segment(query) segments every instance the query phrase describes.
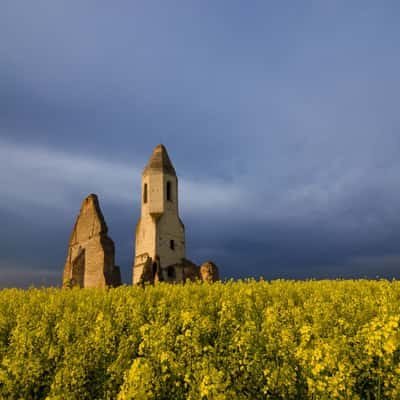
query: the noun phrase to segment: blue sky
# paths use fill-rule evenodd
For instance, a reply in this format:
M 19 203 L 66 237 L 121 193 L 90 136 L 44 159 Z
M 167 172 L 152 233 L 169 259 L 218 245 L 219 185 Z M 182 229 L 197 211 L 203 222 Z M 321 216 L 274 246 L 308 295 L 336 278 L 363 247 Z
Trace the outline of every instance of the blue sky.
M 400 112 L 399 2 L 337 1 L 267 2 L 211 1 L 124 1 L 111 3 L 103 1 L 52 1 L 20 2 L 4 0 L 0 5 L 0 219 L 0 286 L 59 285 L 66 254 L 68 239 L 83 198 L 91 192 L 97 193 L 117 252 L 116 261 L 122 267 L 124 282 L 130 282 L 135 224 L 139 215 L 140 175 L 156 144 L 165 144 L 179 176 L 181 216 L 186 226 L 187 256 L 198 263 L 210 258 L 220 266 L 223 277 L 308 278 L 365 277 L 400 277 Z

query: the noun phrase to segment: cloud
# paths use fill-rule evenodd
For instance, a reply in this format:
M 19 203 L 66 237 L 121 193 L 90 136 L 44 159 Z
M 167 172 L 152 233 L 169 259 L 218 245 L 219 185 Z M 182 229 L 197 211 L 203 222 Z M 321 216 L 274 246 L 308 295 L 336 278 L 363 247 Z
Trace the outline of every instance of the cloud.
M 71 197 L 77 193 L 99 193 L 101 198 L 113 204 L 130 205 L 137 208 L 141 184 L 141 174 L 144 166 L 131 166 L 80 155 L 75 155 L 57 150 L 41 147 L 18 145 L 0 140 L 0 190 L 2 194 L 0 201 L 0 206 L 4 208 L 19 209 L 20 205 L 32 205 L 37 207 L 61 209 L 71 209 Z M 180 183 L 181 191 L 181 205 L 185 213 L 201 213 L 207 210 L 235 209 L 240 202 L 242 195 L 239 187 L 230 184 L 207 182 L 194 182 L 183 178 Z
M 139 170 L 134 167 L 98 160 L 91 157 L 77 156 L 59 151 L 38 147 L 18 145 L 0 141 L 0 190 L 2 194 L 0 200 L 2 208 L 14 208 L 23 205 L 31 205 L 46 208 L 55 208 L 70 209 L 70 198 L 73 193 L 85 191 L 84 193 L 98 192 L 111 201 L 118 203 L 127 203 L 132 202 L 132 187 L 139 186 Z
M 60 286 L 62 271 L 52 270 L 53 269 L 30 268 L 25 265 L 18 264 L 11 260 L 0 260 L 0 288 L 13 287 L 20 287 L 27 288 L 31 286 L 35 286 L 39 287 L 46 286 Z
M 348 271 L 351 271 L 351 274 L 366 274 L 363 276 L 370 276 L 375 273 L 377 277 L 387 278 L 389 279 L 397 277 L 399 280 L 400 264 L 400 254 L 386 254 L 388 255 L 366 256 L 355 257 L 350 260 L 348 264 Z
M 343 171 L 336 166 L 320 171 L 316 170 L 304 180 L 304 176 L 282 187 L 276 187 L 273 182 L 268 188 L 268 181 L 262 181 L 260 185 L 247 175 L 238 176 L 235 180 L 226 182 L 211 177 L 208 181 L 196 180 L 183 176 L 180 180 L 180 207 L 184 215 L 207 215 L 218 220 L 232 220 L 233 214 L 236 221 L 260 221 L 277 223 L 291 221 L 295 224 L 319 220 L 331 224 L 332 229 L 343 229 L 352 230 L 378 227 L 386 222 L 399 221 L 398 206 L 400 199 L 400 190 L 397 186 L 397 167 L 385 168 L 384 173 L 368 168 L 354 168 Z M 0 208 L 18 211 L 25 205 L 48 209 L 76 210 L 77 204 L 71 204 L 71 199 L 75 202 L 92 192 L 99 194 L 101 200 L 113 204 L 139 209 L 140 187 L 141 173 L 144 166 L 113 162 L 80 154 L 76 155 L 49 148 L 16 144 L 0 140 Z
M 2 255 L 43 268 L 62 265 L 67 238 L 81 201 L 89 192 L 96 192 L 127 272 L 131 260 L 134 225 L 139 213 L 141 172 L 154 146 L 162 141 L 167 147 L 179 175 L 181 216 L 186 225 L 190 253 L 199 258 L 215 258 L 225 264 L 226 274 L 251 275 L 267 269 L 272 274 L 300 277 L 336 268 L 358 268 L 350 259 L 395 253 L 400 230 L 399 142 L 399 88 L 398 16 L 391 7 L 354 5 L 291 7 L 259 4 L 251 8 L 210 4 L 162 7 L 157 3 L 128 3 L 117 6 L 43 0 L 39 6 L 9 1 L 0 5 L 0 214 L 8 229 L 0 232 Z
M 356 279 L 365 278 L 400 279 L 400 254 L 384 254 L 381 255 L 348 257 L 344 262 L 339 262 L 335 264 L 327 265 L 319 265 L 310 268 L 310 278 L 315 277 L 333 278 Z

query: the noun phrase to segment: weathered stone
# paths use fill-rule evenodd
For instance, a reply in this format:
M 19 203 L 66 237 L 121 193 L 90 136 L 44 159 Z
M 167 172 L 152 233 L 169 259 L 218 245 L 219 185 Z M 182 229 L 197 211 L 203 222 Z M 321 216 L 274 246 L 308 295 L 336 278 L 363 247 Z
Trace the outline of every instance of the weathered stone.
M 135 258 L 133 262 L 133 283 L 158 282 L 184 282 L 188 279 L 193 281 L 202 279 L 209 281 L 218 280 L 218 268 L 212 263 L 204 264 L 204 271 L 202 275 L 199 267 L 185 258 L 186 254 L 185 228 L 179 216 L 178 199 L 178 179 L 175 171 L 166 149 L 163 145 L 158 145 L 154 150 L 152 155 L 142 174 L 141 216 L 136 227 L 135 238 Z
M 156 259 L 154 263 L 151 257 L 146 253 L 141 255 L 141 256 L 137 258 L 137 264 L 135 265 L 135 269 L 136 279 L 135 283 L 139 284 L 143 284 L 146 282 L 154 283 L 155 281 L 159 281 L 159 264 Z
M 188 279 L 192 281 L 199 280 L 200 278 L 200 271 L 198 266 L 189 260 L 183 257 L 180 262 L 160 269 L 159 276 L 159 280 L 172 283 L 177 282 L 184 282 Z
M 183 281 L 185 281 L 188 279 L 193 281 L 196 280 L 200 279 L 199 267 L 189 260 L 187 259 L 183 259 L 182 262 L 182 269 Z
M 97 196 L 91 193 L 83 202 L 80 211 L 70 238 L 67 258 L 64 269 L 63 282 L 63 286 L 96 287 L 117 286 L 121 284 L 121 277 L 119 267 L 114 266 L 114 256 L 115 252 L 114 243 L 107 233 L 108 229 L 101 211 Z
M 179 263 L 185 258 L 185 228 L 179 216 L 178 199 L 178 178 L 167 151 L 163 145 L 157 145 L 142 175 L 141 215 L 136 227 L 135 238 L 135 258 L 133 262 L 133 283 L 161 281 L 165 278 L 164 270 L 169 266 Z M 150 275 L 146 269 L 148 257 L 151 261 Z
M 219 280 L 219 273 L 218 268 L 213 262 L 209 261 L 203 263 L 200 268 L 200 273 L 202 281 L 209 282 L 214 282 Z

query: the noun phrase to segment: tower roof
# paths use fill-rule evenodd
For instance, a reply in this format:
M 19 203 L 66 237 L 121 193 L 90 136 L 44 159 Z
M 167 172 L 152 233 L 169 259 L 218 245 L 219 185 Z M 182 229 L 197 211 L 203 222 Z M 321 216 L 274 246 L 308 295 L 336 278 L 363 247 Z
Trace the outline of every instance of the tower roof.
M 161 171 L 168 174 L 173 175 L 177 175 L 169 157 L 166 149 L 164 145 L 160 144 L 155 148 L 151 157 L 144 170 L 143 175 L 151 170 L 154 171 Z

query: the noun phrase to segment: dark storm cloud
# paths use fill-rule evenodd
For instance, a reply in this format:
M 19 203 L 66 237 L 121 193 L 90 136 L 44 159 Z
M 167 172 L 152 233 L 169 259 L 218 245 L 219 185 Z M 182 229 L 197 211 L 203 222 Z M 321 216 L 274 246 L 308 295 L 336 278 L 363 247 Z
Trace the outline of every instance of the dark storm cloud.
M 326 4 L 311 2 L 289 8 L 256 2 L 253 7 L 244 7 L 238 3 L 196 3 L 124 2 L 117 6 L 99 2 L 56 2 L 43 0 L 34 4 L 5 1 L 0 7 L 0 215 L 3 227 L 0 231 L 0 285 L 59 284 L 69 234 L 83 198 L 91 192 L 98 193 L 106 220 L 117 247 L 117 263 L 121 265 L 125 282 L 129 281 L 133 250 L 134 227 L 139 215 L 140 174 L 156 143 L 165 143 L 180 177 L 180 210 L 186 226 L 188 257 L 198 262 L 213 258 L 222 268 L 224 277 L 254 276 L 296 278 L 400 276 L 400 195 L 399 178 L 400 116 L 397 110 L 400 98 L 398 27 L 399 7 L 395 2 L 380 6 L 366 2 Z

